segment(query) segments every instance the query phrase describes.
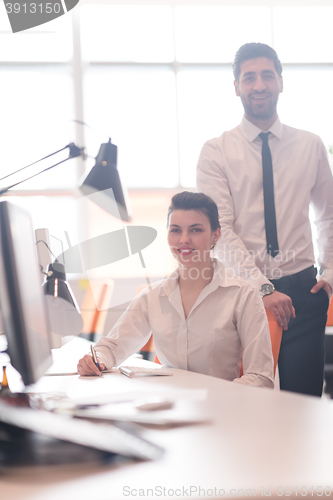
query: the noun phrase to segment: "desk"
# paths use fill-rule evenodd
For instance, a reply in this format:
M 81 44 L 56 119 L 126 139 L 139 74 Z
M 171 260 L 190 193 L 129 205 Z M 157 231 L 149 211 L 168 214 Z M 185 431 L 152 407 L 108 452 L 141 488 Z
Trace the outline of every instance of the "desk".
M 97 391 L 101 393 L 120 389 L 131 391 L 166 391 L 173 388 L 188 390 L 194 388 L 208 390 L 205 401 L 197 403 L 203 415 L 211 419 L 210 423 L 159 430 L 147 428 L 145 436 L 165 448 L 165 453 L 158 461 L 132 463 L 116 467 L 96 464 L 88 469 L 84 467 L 26 469 L 20 470 L 15 469 L 0 476 L 0 490 L 2 500 L 89 500 L 97 498 L 105 500 L 118 500 L 126 498 L 227 498 L 255 497 L 262 498 L 271 491 L 271 498 L 286 498 L 287 487 L 291 488 L 291 498 L 317 498 L 317 488 L 323 499 L 330 496 L 328 486 L 333 491 L 333 401 L 287 393 L 243 386 L 204 375 L 173 369 L 174 376 L 139 379 L 130 379 L 120 374 L 111 374 L 98 378 L 85 380 L 76 376 L 66 377 L 45 377 L 35 386 L 38 390 L 45 387 L 73 394 L 84 389 L 86 393 Z M 301 496 L 301 486 L 307 486 L 307 493 Z

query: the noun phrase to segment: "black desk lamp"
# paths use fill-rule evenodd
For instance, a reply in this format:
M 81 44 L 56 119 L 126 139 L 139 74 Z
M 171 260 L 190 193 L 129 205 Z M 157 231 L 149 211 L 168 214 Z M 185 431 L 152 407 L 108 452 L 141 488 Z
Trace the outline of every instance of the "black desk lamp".
M 80 187 L 81 190 L 84 195 L 90 195 L 97 192 L 101 195 L 92 200 L 102 208 L 116 217 L 127 222 L 131 222 L 131 211 L 126 191 L 122 186 L 117 168 L 117 146 L 111 143 L 111 138 L 109 142 L 101 144 L 94 166 Z M 85 149 L 77 147 L 74 143 L 70 143 L 63 148 L 47 156 L 0 179 L 0 181 L 25 169 L 69 148 L 69 157 L 31 176 L 0 190 L 0 196 L 4 194 L 14 187 L 43 173 L 73 158 L 80 157 L 86 159 Z M 115 204 L 110 203 L 111 198 L 115 200 Z
M 131 222 L 131 212 L 126 192 L 122 186 L 117 168 L 117 146 L 111 143 L 111 138 L 109 142 L 101 144 L 100 149 L 96 158 L 96 163 L 80 187 L 81 190 L 84 195 L 90 195 L 95 192 L 100 194 L 92 199 L 93 201 L 102 208 L 116 217 L 127 222 Z M 112 192 L 110 193 L 111 188 Z
M 83 322 L 80 310 L 76 302 L 75 298 L 67 281 L 66 282 L 65 266 L 56 260 L 48 266 L 47 275 L 42 287 L 46 296 L 46 301 L 48 310 L 51 332 L 61 335 L 61 337 L 76 335 L 80 333 L 83 327 Z

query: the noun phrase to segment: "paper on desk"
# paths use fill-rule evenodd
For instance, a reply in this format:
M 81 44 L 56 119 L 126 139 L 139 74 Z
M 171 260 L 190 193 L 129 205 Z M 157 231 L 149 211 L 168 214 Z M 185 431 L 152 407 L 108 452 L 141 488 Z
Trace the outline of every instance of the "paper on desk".
M 78 375 L 78 372 L 76 371 L 60 371 L 62 372 L 55 371 L 54 372 L 55 368 L 51 366 L 51 368 L 43 375 L 46 376 L 69 376 Z M 103 370 L 101 374 L 118 373 L 118 369 L 117 368 L 113 368 L 109 370 Z M 92 375 L 91 377 L 88 376 L 84 378 L 96 378 L 96 375 Z
M 81 410 L 74 410 L 75 417 L 104 421 L 124 421 L 142 424 L 158 426 L 192 425 L 194 424 L 208 422 L 208 420 L 204 413 L 204 407 L 193 401 L 182 401 L 178 400 L 174 408 L 160 411 L 139 411 L 132 402 L 116 404 L 109 404 L 98 407 Z
M 149 391 L 142 390 L 131 391 L 127 391 L 110 394 L 97 395 L 86 397 L 66 399 L 62 401 L 57 401 L 56 410 L 61 411 L 71 410 L 85 407 L 94 406 L 113 405 L 128 402 L 133 403 L 139 399 L 159 397 L 167 400 L 173 402 L 181 401 L 194 402 L 204 401 L 207 396 L 207 389 L 184 389 L 167 388 L 163 391 L 159 386 L 159 390 Z

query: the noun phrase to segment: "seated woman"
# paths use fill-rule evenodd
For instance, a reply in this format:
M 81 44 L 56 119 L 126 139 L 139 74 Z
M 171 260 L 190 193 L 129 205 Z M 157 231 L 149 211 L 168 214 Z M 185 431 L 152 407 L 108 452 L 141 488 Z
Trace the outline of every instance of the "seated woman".
M 108 369 L 121 363 L 144 346 L 152 334 L 156 352 L 161 364 L 209 375 L 252 386 L 273 387 L 273 362 L 268 324 L 262 300 L 254 287 L 240 278 L 234 276 L 217 260 L 211 258 L 211 253 L 221 234 L 217 207 L 213 200 L 202 193 L 182 192 L 174 196 L 168 212 L 168 244 L 173 255 L 178 262 L 178 269 L 166 279 L 147 287 L 134 299 L 107 336 L 101 338 L 95 347 L 101 369 Z M 78 374 L 83 375 L 101 375 L 90 355 L 86 355 L 78 362 Z M 243 376 L 239 378 L 242 361 L 243 365 Z

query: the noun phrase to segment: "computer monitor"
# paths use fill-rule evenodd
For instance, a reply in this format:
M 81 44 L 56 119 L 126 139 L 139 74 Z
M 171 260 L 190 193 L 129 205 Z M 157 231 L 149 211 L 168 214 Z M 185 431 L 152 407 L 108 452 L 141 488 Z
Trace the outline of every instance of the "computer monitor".
M 8 344 L 8 353 L 10 357 L 12 366 L 21 374 L 25 386 L 35 383 L 45 372 L 52 363 L 47 315 L 45 307 L 45 298 L 41 288 L 40 271 L 37 262 L 37 257 L 31 218 L 28 212 L 17 206 L 6 201 L 1 201 L 0 207 L 0 301 L 5 333 Z
M 8 350 L 12 364 L 21 375 L 25 386 L 35 383 L 45 372 L 52 362 L 51 352 L 48 335 L 48 326 L 44 298 L 41 286 L 31 219 L 27 212 L 4 200 L 0 205 L 0 300 L 5 332 L 8 342 Z M 158 458 L 164 450 L 129 431 L 113 425 L 106 427 L 90 422 L 78 421 L 53 413 L 21 407 L 21 397 L 16 407 L 12 400 L 9 405 L 6 398 L 0 398 L 0 431 L 6 434 L 6 446 L 1 448 L 0 459 L 0 466 L 43 465 L 77 463 L 101 460 L 105 463 L 114 459 L 118 461 L 119 454 L 140 459 L 151 459 Z

